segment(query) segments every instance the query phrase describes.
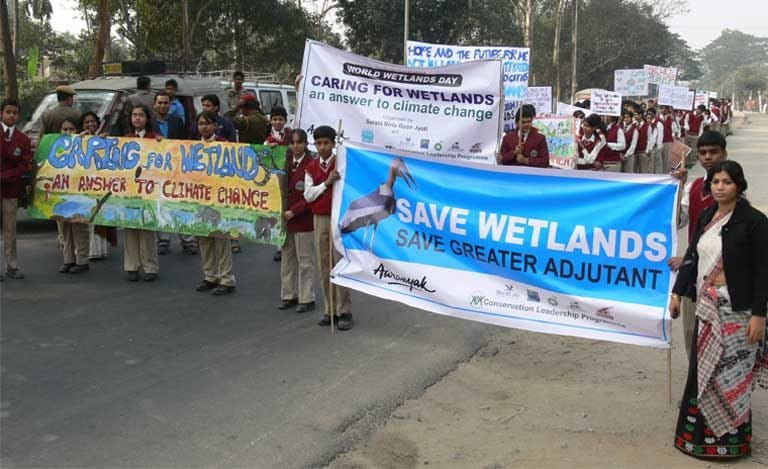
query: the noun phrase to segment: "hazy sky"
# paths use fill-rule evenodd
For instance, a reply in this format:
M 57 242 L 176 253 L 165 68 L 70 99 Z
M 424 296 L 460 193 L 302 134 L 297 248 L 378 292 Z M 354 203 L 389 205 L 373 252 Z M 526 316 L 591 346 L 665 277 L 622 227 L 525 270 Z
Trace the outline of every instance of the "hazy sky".
M 719 36 L 720 32 L 724 29 L 737 29 L 747 33 L 759 36 L 768 37 L 768 0 L 688 0 L 688 6 L 690 13 L 671 18 L 668 22 L 672 31 L 682 36 L 693 49 L 700 49 Z M 54 12 L 51 22 L 54 29 L 58 31 L 69 31 L 76 34 L 86 26 L 81 19 L 77 18 L 78 14 L 75 10 L 76 0 L 52 0 Z

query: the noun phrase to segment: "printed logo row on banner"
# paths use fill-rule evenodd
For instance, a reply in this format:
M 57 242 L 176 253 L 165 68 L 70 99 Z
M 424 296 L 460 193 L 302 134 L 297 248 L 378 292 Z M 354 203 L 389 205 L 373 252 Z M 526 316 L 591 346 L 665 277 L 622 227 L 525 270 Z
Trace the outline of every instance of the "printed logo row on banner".
M 667 175 L 608 174 L 437 162 L 411 153 L 397 152 L 348 143 L 339 150 L 339 169 L 343 175 L 342 185 L 334 191 L 334 241 L 343 258 L 333 269 L 333 283 L 440 314 L 521 329 L 664 348 L 669 344 L 669 319 L 666 308 L 674 276 L 665 263 L 676 250 L 676 206 L 678 182 Z

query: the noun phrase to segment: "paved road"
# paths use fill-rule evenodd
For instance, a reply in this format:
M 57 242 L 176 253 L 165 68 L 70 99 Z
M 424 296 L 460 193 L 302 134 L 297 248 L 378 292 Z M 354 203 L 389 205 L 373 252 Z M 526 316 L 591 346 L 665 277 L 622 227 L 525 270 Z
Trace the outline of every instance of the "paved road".
M 417 311 L 398 304 L 353 294 L 353 303 L 358 325 L 353 331 L 333 335 L 315 325 L 317 317 L 275 310 L 279 292 L 278 264 L 271 261 L 272 249 L 250 245 L 235 257 L 238 293 L 221 299 L 192 291 L 199 278 L 199 259 L 175 252 L 161 259 L 161 279 L 153 284 L 129 284 L 122 278 L 120 249 L 82 276 L 57 274 L 60 258 L 55 248 L 55 229 L 47 222 L 27 221 L 22 224 L 19 259 L 28 279 L 2 282 L 2 384 L 0 400 L 1 452 L 3 467 L 227 467 L 286 468 L 319 466 L 369 435 L 404 398 L 417 396 L 485 344 L 498 329 Z M 732 157 L 747 166 L 751 200 L 764 209 L 768 207 L 768 186 L 762 183 L 768 175 L 764 149 L 768 146 L 768 119 L 753 117 L 753 122 L 728 141 Z
M 108 260 L 94 264 L 90 273 L 75 276 L 59 274 L 54 227 L 45 222 L 26 221 L 19 245 L 20 261 L 28 279 L 2 282 L 2 388 L 1 407 L 3 467 L 216 467 L 295 468 L 320 466 L 371 432 L 403 399 L 418 395 L 485 344 L 495 328 L 417 311 L 394 303 L 353 294 L 353 305 L 358 324 L 352 331 L 331 335 L 329 329 L 316 326 L 317 316 L 278 311 L 279 265 L 271 260 L 273 249 L 248 244 L 235 258 L 238 292 L 222 299 L 192 291 L 199 278 L 199 258 L 181 255 L 176 244 L 171 255 L 161 257 L 161 277 L 155 284 L 125 282 L 121 270 L 121 251 L 115 249 Z

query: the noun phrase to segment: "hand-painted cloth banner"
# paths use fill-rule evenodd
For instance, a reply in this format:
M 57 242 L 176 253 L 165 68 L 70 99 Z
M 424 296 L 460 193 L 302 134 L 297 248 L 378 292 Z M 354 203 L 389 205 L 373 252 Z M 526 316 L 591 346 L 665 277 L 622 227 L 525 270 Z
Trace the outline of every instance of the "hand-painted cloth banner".
M 659 91 L 657 103 L 660 105 L 666 105 L 671 106 L 675 109 L 684 110 L 693 110 L 694 95 L 687 87 L 671 85 L 663 85 L 663 84 L 659 86 Z
M 503 83 L 505 100 L 504 113 L 504 132 L 514 129 L 514 116 L 516 111 L 523 103 L 528 86 L 530 62 L 530 49 L 523 47 L 501 47 L 442 45 L 408 40 L 407 45 L 407 66 L 415 68 L 430 68 L 485 59 L 501 59 L 503 66 Z
M 668 84 L 673 85 L 676 83 L 677 71 L 677 67 L 664 67 L 649 65 L 644 65 L 644 69 L 648 79 L 648 83 L 659 84 Z
M 297 125 L 311 135 L 314 128 L 321 125 L 337 126 L 341 120 L 345 139 L 383 147 L 414 151 L 426 156 L 450 160 L 461 160 L 495 164 L 495 155 L 502 136 L 501 120 L 503 104 L 501 85 L 501 60 L 487 60 L 453 65 L 427 70 L 419 70 L 377 61 L 349 53 L 315 41 L 306 41 L 301 84 L 299 92 L 299 108 L 296 115 Z
M 383 150 L 368 146 L 344 145 L 338 153 L 342 183 L 334 193 L 333 222 L 336 247 L 344 255 L 333 271 L 333 283 L 437 313 L 515 328 L 664 348 L 668 347 L 670 328 L 667 306 L 673 278 L 666 261 L 676 250 L 676 211 L 677 181 L 666 175 L 621 174 L 439 162 L 408 153 Z
M 614 116 L 620 116 L 622 108 L 622 97 L 620 94 L 604 90 L 597 89 L 593 89 L 591 93 L 591 112 L 599 115 Z
M 282 227 L 282 200 L 275 168 L 283 168 L 287 148 L 222 142 L 207 143 L 185 140 L 163 140 L 50 134 L 44 137 L 36 152 L 37 173 L 33 202 L 28 210 L 31 217 L 64 220 L 102 225 L 204 236 L 240 238 L 244 237 L 258 242 L 280 246 L 284 238 Z
M 644 69 L 623 69 L 614 71 L 614 92 L 626 96 L 644 97 L 648 95 L 648 77 Z
M 551 166 L 564 169 L 574 169 L 577 150 L 576 140 L 577 136 L 576 120 L 572 117 L 556 116 L 558 117 L 537 117 L 532 124 L 546 137 L 549 153 Z
M 537 115 L 543 115 L 552 114 L 552 87 L 545 86 L 543 87 L 528 87 L 526 97 L 523 102 L 526 104 L 531 104 L 535 107 Z

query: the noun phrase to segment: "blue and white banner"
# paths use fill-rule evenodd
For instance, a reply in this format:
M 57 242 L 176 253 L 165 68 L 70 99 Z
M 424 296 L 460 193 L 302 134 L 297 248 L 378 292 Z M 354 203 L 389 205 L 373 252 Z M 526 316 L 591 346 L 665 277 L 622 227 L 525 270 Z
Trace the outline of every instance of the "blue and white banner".
M 504 113 L 504 132 L 514 129 L 514 115 L 517 109 L 522 105 L 527 94 L 530 64 L 530 49 L 525 47 L 507 47 L 443 45 L 408 40 L 407 45 L 407 66 L 415 68 L 431 68 L 480 60 L 493 59 L 501 59 L 503 67 L 502 74 L 505 100 Z
M 437 162 L 411 153 L 389 151 L 356 144 L 340 146 L 338 154 L 342 180 L 334 192 L 334 241 L 343 258 L 333 269 L 333 283 L 437 313 L 519 329 L 665 348 L 669 343 L 669 316 L 666 308 L 674 278 L 665 262 L 675 252 L 677 181 L 666 175 L 642 175 Z

